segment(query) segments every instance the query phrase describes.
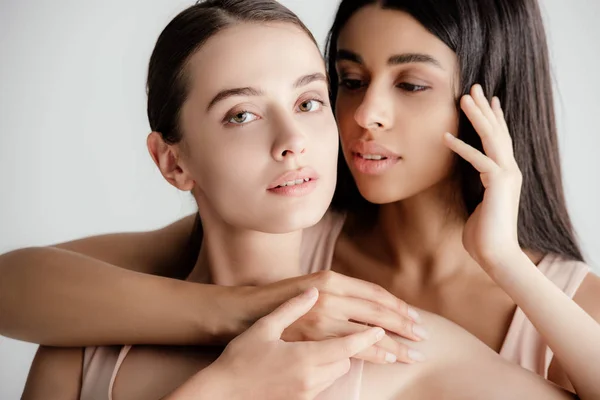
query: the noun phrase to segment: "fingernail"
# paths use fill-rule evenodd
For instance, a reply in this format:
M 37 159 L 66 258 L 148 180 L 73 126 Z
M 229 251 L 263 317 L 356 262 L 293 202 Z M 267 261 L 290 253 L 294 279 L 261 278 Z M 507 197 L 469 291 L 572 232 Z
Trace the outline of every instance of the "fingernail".
M 414 349 L 409 349 L 408 351 L 408 355 L 410 359 L 414 361 L 419 362 L 425 361 L 425 356 L 420 352 Z
M 397 361 L 397 357 L 394 354 L 387 352 L 385 356 L 385 361 L 388 363 L 392 364 L 396 362 Z
M 376 332 L 375 331 L 375 335 L 377 339 L 378 340 L 382 340 L 385 335 L 385 331 L 381 328 L 374 328 Z
M 304 292 L 304 296 L 308 299 L 312 299 L 318 296 L 318 290 L 314 287 L 311 288 Z
M 417 325 L 413 325 L 413 329 L 412 330 L 414 334 L 418 337 L 422 339 L 427 339 L 429 338 L 429 334 L 427 330 L 421 326 Z
M 415 322 L 421 322 L 421 318 L 419 313 L 413 308 L 412 307 L 408 307 L 408 316 Z M 446 135 L 448 135 L 453 136 L 449 133 L 446 133 Z
M 454 135 L 450 134 L 452 133 L 446 132 L 444 135 L 447 140 L 451 140 L 455 139 Z

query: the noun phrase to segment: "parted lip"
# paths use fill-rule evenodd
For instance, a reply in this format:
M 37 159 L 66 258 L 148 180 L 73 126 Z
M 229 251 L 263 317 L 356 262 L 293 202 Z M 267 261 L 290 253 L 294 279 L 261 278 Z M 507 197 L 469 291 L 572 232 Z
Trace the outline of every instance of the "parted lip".
M 379 155 L 383 157 L 390 158 L 401 158 L 401 156 L 385 147 L 372 141 L 359 140 L 351 144 L 350 149 L 352 153 L 360 155 Z
M 287 182 L 294 181 L 302 179 L 303 180 L 308 179 L 313 180 L 317 180 L 319 177 L 317 173 L 312 168 L 308 167 L 303 167 L 298 169 L 285 172 L 277 178 L 268 186 L 268 190 L 281 186 Z

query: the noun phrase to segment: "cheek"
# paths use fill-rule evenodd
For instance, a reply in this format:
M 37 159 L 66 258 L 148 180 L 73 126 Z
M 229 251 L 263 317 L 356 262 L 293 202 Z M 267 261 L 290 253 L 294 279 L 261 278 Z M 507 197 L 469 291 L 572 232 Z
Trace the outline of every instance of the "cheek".
M 264 148 L 258 149 L 259 143 L 252 141 L 250 137 L 240 130 L 239 132 L 225 132 L 221 135 L 216 135 L 196 141 L 190 168 L 199 189 L 209 197 L 231 197 L 235 192 L 239 194 L 245 191 L 245 187 L 256 183 L 256 169 L 261 168 L 256 156 L 265 152 Z
M 337 122 L 330 111 L 328 114 L 324 114 L 321 118 L 316 118 L 311 121 L 310 126 L 307 127 L 311 133 L 310 149 L 308 162 L 314 167 L 318 168 L 322 178 L 327 178 L 327 182 L 335 182 L 337 171 L 337 162 L 339 138 Z
M 420 176 L 424 182 L 434 181 L 446 178 L 452 171 L 455 159 L 455 154 L 448 147 L 444 145 L 443 136 L 444 132 L 455 132 L 458 126 L 458 112 L 452 107 L 438 108 L 438 112 L 430 113 L 427 118 L 418 118 L 414 120 L 414 129 L 406 131 L 412 132 L 406 144 L 407 159 L 415 176 Z

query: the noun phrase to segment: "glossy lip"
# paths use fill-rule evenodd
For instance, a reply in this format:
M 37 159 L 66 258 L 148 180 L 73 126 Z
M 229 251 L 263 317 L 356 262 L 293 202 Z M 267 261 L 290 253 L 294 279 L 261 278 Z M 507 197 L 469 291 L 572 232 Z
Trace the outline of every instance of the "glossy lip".
M 286 172 L 273 181 L 268 187 L 267 190 L 281 189 L 279 186 L 284 184 L 289 181 L 293 181 L 301 179 L 304 180 L 308 178 L 310 181 L 304 184 L 313 182 L 319 179 L 318 175 L 314 169 L 307 167 L 303 167 L 296 170 Z M 298 186 L 302 186 L 305 184 L 295 185 Z M 296 186 L 291 186 L 288 188 L 292 188 Z
M 383 174 L 401 160 L 403 158 L 396 153 L 372 141 L 361 141 L 354 142 L 350 147 L 351 153 L 351 163 L 355 170 L 361 173 L 372 175 L 376 175 Z M 385 157 L 380 160 L 368 160 L 362 157 L 363 154 L 378 155 Z

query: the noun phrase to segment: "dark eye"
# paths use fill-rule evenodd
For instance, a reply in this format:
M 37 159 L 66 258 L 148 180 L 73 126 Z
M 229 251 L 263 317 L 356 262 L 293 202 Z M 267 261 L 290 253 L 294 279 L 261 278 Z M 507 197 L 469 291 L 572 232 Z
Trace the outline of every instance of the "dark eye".
M 397 87 L 407 92 L 420 92 L 425 90 L 429 88 L 428 87 L 419 85 L 416 85 L 408 83 L 403 82 L 403 83 L 398 84 Z
M 363 87 L 363 82 L 357 79 L 347 79 L 343 78 L 339 80 L 339 85 L 344 88 L 351 91 L 356 90 L 357 90 Z

